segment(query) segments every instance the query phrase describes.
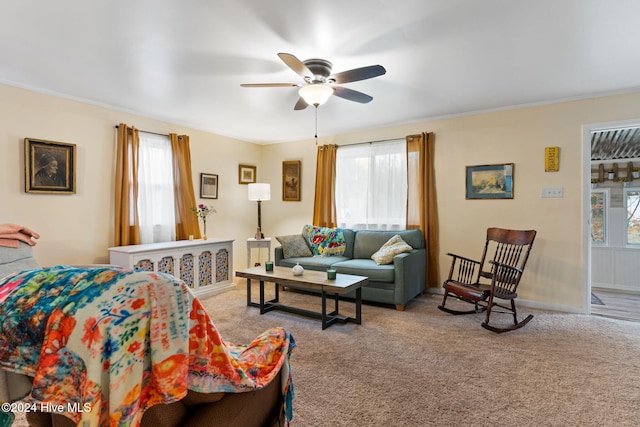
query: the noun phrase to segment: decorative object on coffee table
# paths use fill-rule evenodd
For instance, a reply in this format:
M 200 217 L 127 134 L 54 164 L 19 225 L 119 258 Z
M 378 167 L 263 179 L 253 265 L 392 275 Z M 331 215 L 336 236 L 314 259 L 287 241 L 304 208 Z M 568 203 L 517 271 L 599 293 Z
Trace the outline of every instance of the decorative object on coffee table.
M 292 274 L 295 276 L 302 276 L 304 273 L 304 269 L 301 265 L 297 264 L 293 267 L 292 268 Z

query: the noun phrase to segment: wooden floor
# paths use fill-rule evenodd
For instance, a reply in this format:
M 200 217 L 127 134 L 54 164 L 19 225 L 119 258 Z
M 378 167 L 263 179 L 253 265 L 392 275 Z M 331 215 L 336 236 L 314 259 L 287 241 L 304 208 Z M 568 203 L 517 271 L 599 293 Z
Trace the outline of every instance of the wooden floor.
M 640 293 L 635 293 L 598 288 L 592 288 L 592 293 L 601 300 L 604 305 L 591 303 L 591 314 L 596 315 L 634 321 L 640 321 Z

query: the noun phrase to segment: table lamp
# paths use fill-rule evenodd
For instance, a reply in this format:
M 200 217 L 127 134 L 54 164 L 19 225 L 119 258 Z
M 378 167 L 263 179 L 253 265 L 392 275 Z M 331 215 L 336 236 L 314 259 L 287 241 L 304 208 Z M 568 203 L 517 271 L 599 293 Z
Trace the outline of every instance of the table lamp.
M 258 226 L 255 238 L 259 240 L 264 239 L 264 235 L 261 230 L 261 202 L 270 200 L 270 184 L 266 183 L 252 183 L 248 185 L 248 199 L 251 201 L 257 201 L 258 211 Z

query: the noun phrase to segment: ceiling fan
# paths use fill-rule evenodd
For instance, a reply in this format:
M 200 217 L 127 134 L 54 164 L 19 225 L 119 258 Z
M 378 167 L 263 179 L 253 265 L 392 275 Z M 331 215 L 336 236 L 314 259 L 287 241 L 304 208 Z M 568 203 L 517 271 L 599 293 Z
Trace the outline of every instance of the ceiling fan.
M 348 83 L 377 77 L 386 73 L 385 68 L 380 65 L 374 65 L 353 69 L 331 75 L 332 63 L 323 59 L 309 59 L 302 61 L 292 54 L 286 53 L 277 54 L 285 64 L 304 79 L 304 83 L 271 83 L 241 84 L 242 87 L 299 87 L 300 100 L 294 105 L 294 110 L 303 110 L 309 105 L 317 106 L 324 104 L 332 94 L 347 100 L 362 103 L 369 103 L 373 98 L 367 94 L 340 86 L 335 85 L 339 84 Z

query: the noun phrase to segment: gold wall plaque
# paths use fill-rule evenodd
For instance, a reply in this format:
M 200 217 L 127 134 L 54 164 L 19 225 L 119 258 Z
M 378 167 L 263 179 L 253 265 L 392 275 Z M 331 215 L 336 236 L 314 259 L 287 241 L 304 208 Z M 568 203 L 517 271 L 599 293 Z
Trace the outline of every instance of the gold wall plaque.
M 557 172 L 559 169 L 559 147 L 545 147 L 545 172 Z

